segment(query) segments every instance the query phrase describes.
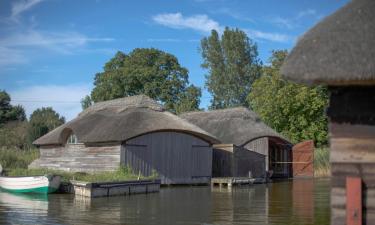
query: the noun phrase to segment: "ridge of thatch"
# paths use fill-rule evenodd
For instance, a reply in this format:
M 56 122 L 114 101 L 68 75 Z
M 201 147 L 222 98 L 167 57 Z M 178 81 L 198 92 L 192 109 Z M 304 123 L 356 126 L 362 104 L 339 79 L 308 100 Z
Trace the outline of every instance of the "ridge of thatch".
M 76 118 L 64 124 L 41 137 L 32 143 L 36 145 L 60 145 L 65 143 L 68 135 L 73 132 L 77 137 L 79 142 L 84 143 L 107 142 L 122 142 L 143 134 L 159 131 L 172 131 L 188 133 L 214 144 L 219 142 L 213 135 L 167 111 L 164 110 L 163 106 L 145 95 L 127 97 L 109 101 L 101 102 L 95 104 L 84 111 Z
M 300 39 L 287 58 L 281 69 L 281 73 L 284 78 L 303 83 L 314 84 L 344 85 L 357 84 L 375 84 L 375 1 L 371 0 L 354 0 L 320 22 L 303 35 Z
M 256 113 L 244 107 L 237 107 L 233 108 L 223 109 L 208 111 L 202 111 L 183 113 L 180 117 L 196 125 L 206 131 L 216 136 L 223 143 L 232 143 L 238 146 L 241 146 L 255 139 L 263 137 L 276 137 L 289 142 L 288 140 L 268 126 L 263 122 Z
M 137 95 L 128 97 L 120 98 L 106 101 L 98 102 L 93 105 L 89 107 L 79 114 L 79 116 L 83 116 L 88 114 L 93 113 L 99 112 L 103 110 L 113 110 L 119 112 L 132 108 L 148 108 L 157 111 L 163 111 L 165 110 L 163 106 L 154 100 L 149 97 L 145 95 L 141 94 L 142 95 Z

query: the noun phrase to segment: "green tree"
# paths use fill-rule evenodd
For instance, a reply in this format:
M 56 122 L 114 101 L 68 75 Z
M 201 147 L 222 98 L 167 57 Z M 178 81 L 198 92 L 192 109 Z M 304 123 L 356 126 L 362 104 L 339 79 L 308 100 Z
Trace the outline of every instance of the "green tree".
M 9 121 L 0 128 L 0 146 L 3 147 L 11 149 L 27 149 L 31 147 L 31 143 L 28 139 L 28 122 L 26 121 Z
M 141 94 L 145 94 L 154 99 L 163 103 L 167 109 L 173 112 L 181 112 L 184 110 L 193 110 L 197 109 L 201 93 L 199 88 L 189 84 L 188 79 L 188 70 L 180 65 L 176 57 L 168 53 L 152 48 L 137 48 L 127 55 L 119 51 L 104 67 L 104 71 L 96 74 L 94 82 L 94 88 L 91 93 L 91 99 L 96 102 Z M 187 104 L 186 101 L 192 101 L 192 104 Z
M 279 71 L 284 60 L 287 55 L 287 51 L 273 51 L 270 60 L 270 65 L 264 66 L 262 70 L 262 76 L 254 82 L 252 90 L 247 99 L 253 110 L 270 126 L 287 137 L 294 143 L 309 139 L 313 139 L 318 146 L 323 145 L 327 143 L 327 118 L 324 112 L 328 104 L 328 96 L 326 88 L 320 86 L 316 87 L 311 87 L 286 81 L 281 78 Z
M 29 124 L 28 135 L 31 142 L 42 136 L 52 130 L 61 125 L 65 123 L 65 118 L 61 116 L 57 113 L 50 107 L 42 107 L 41 109 L 37 109 L 32 113 L 30 117 Z
M 202 67 L 208 70 L 208 74 L 206 76 L 206 86 L 213 97 L 210 108 L 217 109 L 238 106 L 248 106 L 246 99 L 251 89 L 253 83 L 260 75 L 261 66 L 258 57 L 257 46 L 246 34 L 246 33 L 238 29 L 231 29 L 226 27 L 220 39 L 217 30 L 212 30 L 211 35 L 202 39 L 201 42 L 201 51 L 203 59 Z
M 24 108 L 20 105 L 13 106 L 10 104 L 11 100 L 11 99 L 8 93 L 4 90 L 5 91 L 0 91 L 0 126 L 10 121 L 22 121 L 26 120 L 26 116 Z
M 84 110 L 89 107 L 93 104 L 90 96 L 86 95 L 82 100 L 81 98 L 81 105 L 83 110 Z
M 179 98 L 179 102 L 177 102 L 174 108 L 175 108 L 177 114 L 190 111 L 199 110 L 201 91 L 201 89 L 192 85 L 185 89 L 187 90 L 181 94 L 180 94 Z

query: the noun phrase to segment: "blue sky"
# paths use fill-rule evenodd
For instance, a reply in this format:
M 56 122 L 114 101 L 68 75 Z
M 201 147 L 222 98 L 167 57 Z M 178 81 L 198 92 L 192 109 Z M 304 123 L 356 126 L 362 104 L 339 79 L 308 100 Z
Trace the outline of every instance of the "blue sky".
M 179 59 L 180 64 L 188 69 L 190 83 L 204 88 L 204 71 L 200 66 L 202 59 L 198 51 L 201 39 L 209 34 L 211 29 L 223 30 L 224 26 L 240 28 L 245 31 L 251 39 L 257 43 L 260 59 L 266 64 L 272 49 L 291 49 L 298 38 L 311 27 L 325 17 L 347 3 L 347 0 L 306 0 L 284 1 L 277 0 L 257 1 L 217 0 L 165 1 L 148 1 L 82 0 L 78 1 L 68 0 L 16 0 L 12 1 L 2 0 L 0 4 L 0 89 L 4 89 L 11 94 L 13 104 L 20 104 L 24 106 L 28 115 L 38 107 L 51 106 L 69 120 L 75 117 L 81 110 L 80 99 L 91 92 L 94 74 L 101 71 L 104 64 L 119 50 L 127 53 L 136 48 L 154 47 L 173 54 Z M 204 108 L 209 104 L 210 94 L 204 89 L 200 106 Z

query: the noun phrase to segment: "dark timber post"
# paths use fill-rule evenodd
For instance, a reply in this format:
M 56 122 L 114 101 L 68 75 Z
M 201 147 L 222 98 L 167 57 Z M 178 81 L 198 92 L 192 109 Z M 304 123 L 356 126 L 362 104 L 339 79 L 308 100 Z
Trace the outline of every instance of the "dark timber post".
M 328 86 L 330 97 L 329 105 L 327 112 L 329 119 L 330 156 L 332 180 L 331 191 L 331 225 L 357 225 L 364 224 L 368 225 L 375 224 L 375 0 L 354 0 L 323 20 L 307 32 L 298 42 L 282 66 L 281 72 L 285 78 L 298 82 L 309 84 L 320 84 Z

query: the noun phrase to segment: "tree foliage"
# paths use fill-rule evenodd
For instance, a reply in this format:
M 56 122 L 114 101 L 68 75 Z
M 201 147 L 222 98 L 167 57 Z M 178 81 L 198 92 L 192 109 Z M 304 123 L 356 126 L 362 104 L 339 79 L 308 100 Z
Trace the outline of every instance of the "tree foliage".
M 220 39 L 217 30 L 212 30 L 211 35 L 202 39 L 201 42 L 201 52 L 204 61 L 201 66 L 209 71 L 206 77 L 206 86 L 213 97 L 210 108 L 217 109 L 238 106 L 248 106 L 246 99 L 251 89 L 253 83 L 260 75 L 260 70 L 261 68 L 256 44 L 246 35 L 246 33 L 238 29 L 233 29 L 225 28 L 225 29 Z
M 189 111 L 198 109 L 199 101 L 201 94 L 201 90 L 193 85 L 189 85 L 188 78 L 188 70 L 180 65 L 176 57 L 168 53 L 152 48 L 137 48 L 127 55 L 122 52 L 118 52 L 110 61 L 105 64 L 104 71 L 95 75 L 94 88 L 91 94 L 91 99 L 96 102 L 141 94 L 145 94 L 154 99 L 163 103 L 167 109 L 173 112 L 178 112 Z
M 90 96 L 86 95 L 82 100 L 81 98 L 81 106 L 83 110 L 87 109 L 89 107 L 93 104 Z
M 26 121 L 10 121 L 3 125 L 0 129 L 0 147 L 2 147 L 12 149 L 28 149 L 31 147 L 31 143 L 28 138 L 28 122 Z
M 294 143 L 309 139 L 313 139 L 318 146 L 323 145 L 327 143 L 327 118 L 324 111 L 328 104 L 328 96 L 326 88 L 320 86 L 316 87 L 311 87 L 286 81 L 281 78 L 279 70 L 284 60 L 287 55 L 287 51 L 273 51 L 270 61 L 270 66 L 263 66 L 262 76 L 254 82 L 252 90 L 248 97 L 248 101 L 253 110 L 269 125 L 287 137 Z
M 61 116 L 57 113 L 50 107 L 43 107 L 39 109 L 37 109 L 31 114 L 29 122 L 29 127 L 28 132 L 29 138 L 31 142 L 42 136 L 52 130 L 66 122 L 65 121 L 65 118 Z
M 19 105 L 13 106 L 10 104 L 11 100 L 10 95 L 5 91 L 0 91 L 0 126 L 10 121 L 22 121 L 26 120 L 26 116 L 25 111 L 23 107 Z

